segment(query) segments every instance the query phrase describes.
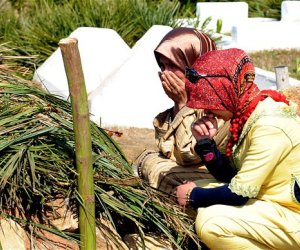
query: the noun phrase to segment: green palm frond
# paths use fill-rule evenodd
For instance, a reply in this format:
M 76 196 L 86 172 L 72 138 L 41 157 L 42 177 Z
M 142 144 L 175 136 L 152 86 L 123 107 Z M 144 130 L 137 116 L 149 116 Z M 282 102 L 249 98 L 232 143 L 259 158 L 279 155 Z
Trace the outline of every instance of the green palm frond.
M 69 200 L 69 209 L 77 212 L 77 205 L 82 200 L 76 190 L 77 184 L 77 175 L 75 163 L 75 146 L 71 110 L 70 103 L 31 85 L 26 80 L 22 80 L 11 75 L 0 72 L 0 213 L 20 220 L 31 218 L 39 218 L 38 221 L 26 221 L 27 228 L 37 228 L 36 224 L 44 225 L 50 223 L 45 211 L 56 212 L 53 208 L 49 206 L 50 202 L 60 197 Z M 132 169 L 121 149 L 113 139 L 102 129 L 98 127 L 95 123 L 91 122 L 92 147 L 97 223 L 100 228 L 105 227 L 98 218 L 105 218 L 111 222 L 117 232 L 120 228 L 120 221 L 130 224 L 133 232 L 138 232 L 142 236 L 147 232 L 156 231 L 168 238 L 177 249 L 185 248 L 185 240 L 190 238 L 197 242 L 197 237 L 193 232 L 191 220 L 173 201 L 144 184 L 141 180 L 133 175 Z M 48 228 L 60 235 L 78 240 L 76 236 L 67 235 L 52 227 Z M 113 235 L 108 229 L 107 237 L 114 239 Z

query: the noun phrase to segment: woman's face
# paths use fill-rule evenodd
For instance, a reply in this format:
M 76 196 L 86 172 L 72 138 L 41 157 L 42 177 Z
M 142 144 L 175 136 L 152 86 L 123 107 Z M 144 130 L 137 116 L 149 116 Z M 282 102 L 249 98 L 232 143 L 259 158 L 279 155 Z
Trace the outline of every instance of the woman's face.
M 159 66 L 162 72 L 166 71 L 170 71 L 172 72 L 183 81 L 185 81 L 185 77 L 184 70 L 179 68 L 174 64 L 167 58 L 163 56 L 161 56 Z
M 205 109 L 204 111 L 205 115 L 211 117 L 209 116 L 217 117 L 219 119 L 224 119 L 222 120 L 227 121 L 229 120 L 233 117 L 233 113 L 229 111 L 225 110 L 211 110 Z

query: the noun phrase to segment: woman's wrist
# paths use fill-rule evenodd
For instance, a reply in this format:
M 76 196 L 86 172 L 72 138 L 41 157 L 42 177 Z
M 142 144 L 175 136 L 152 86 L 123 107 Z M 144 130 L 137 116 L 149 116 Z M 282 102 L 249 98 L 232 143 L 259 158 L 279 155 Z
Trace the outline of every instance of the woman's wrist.
M 197 142 L 194 148 L 195 152 L 199 155 L 203 162 L 209 162 L 215 158 L 216 144 L 214 140 L 209 138 L 204 138 L 204 139 L 197 141 Z
M 192 187 L 187 191 L 186 196 L 186 206 L 187 206 L 191 205 L 191 201 L 190 197 L 193 189 L 195 188 L 193 187 Z
M 208 149 L 214 148 L 216 145 L 215 141 L 213 141 L 215 140 L 210 138 L 206 137 L 208 138 L 202 138 L 204 139 L 197 140 L 196 145 L 196 147 L 203 150 Z

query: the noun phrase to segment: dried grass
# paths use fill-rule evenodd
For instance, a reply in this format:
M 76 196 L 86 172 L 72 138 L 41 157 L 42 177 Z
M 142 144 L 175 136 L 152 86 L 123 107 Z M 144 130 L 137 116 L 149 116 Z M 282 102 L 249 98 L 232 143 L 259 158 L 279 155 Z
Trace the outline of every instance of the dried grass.
M 259 68 L 273 72 L 275 71 L 274 67 L 281 66 L 287 66 L 289 71 L 289 76 L 296 79 L 300 80 L 300 72 L 297 73 L 297 69 L 300 65 L 297 65 L 297 59 L 300 60 L 300 49 L 287 49 L 283 50 L 267 50 L 249 53 L 249 54 L 253 60 L 255 66 Z

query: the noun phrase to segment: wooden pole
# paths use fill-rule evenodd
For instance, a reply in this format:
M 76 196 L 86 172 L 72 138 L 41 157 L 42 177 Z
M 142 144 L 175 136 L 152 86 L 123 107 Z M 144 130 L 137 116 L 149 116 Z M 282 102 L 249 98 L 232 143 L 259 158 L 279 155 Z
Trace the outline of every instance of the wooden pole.
M 73 126 L 75 137 L 76 159 L 76 163 L 78 175 L 78 191 L 82 199 L 82 204 L 79 204 L 79 227 L 81 244 L 80 248 L 86 250 L 92 250 L 96 249 L 96 234 L 95 211 L 94 183 L 93 179 L 92 156 L 92 147 L 91 140 L 90 123 L 88 105 L 85 83 L 78 46 L 78 41 L 74 38 L 67 38 L 60 40 L 59 45 L 61 50 L 68 82 L 72 108 L 73 122 Z
M 276 66 L 275 69 L 276 81 L 277 89 L 280 90 L 281 90 L 290 86 L 289 83 L 289 78 L 288 67 L 286 66 Z

